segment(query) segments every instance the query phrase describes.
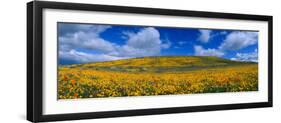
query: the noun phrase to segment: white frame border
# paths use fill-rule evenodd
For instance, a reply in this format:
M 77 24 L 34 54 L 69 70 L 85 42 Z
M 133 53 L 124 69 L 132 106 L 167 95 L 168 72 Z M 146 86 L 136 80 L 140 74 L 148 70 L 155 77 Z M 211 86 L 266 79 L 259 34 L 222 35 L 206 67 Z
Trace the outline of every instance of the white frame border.
M 81 11 L 73 10 L 43 9 L 43 110 L 43 114 L 57 114 L 74 113 L 91 112 L 110 111 L 127 110 L 140 109 L 163 108 L 172 107 L 195 106 L 227 104 L 249 103 L 258 102 L 268 102 L 268 31 L 268 22 L 262 21 L 243 20 L 203 18 L 195 17 L 185 17 L 157 15 L 139 14 L 118 13 L 108 12 Z M 153 96 L 131 97 L 103 98 L 84 99 L 74 100 L 57 100 L 57 88 L 57 33 L 53 33 L 57 31 L 57 22 L 68 22 L 91 23 L 118 24 L 123 25 L 129 25 L 131 24 L 136 25 L 159 26 L 183 27 L 206 28 L 226 29 L 249 30 L 259 30 L 259 47 L 259 60 L 259 92 L 246 92 L 226 93 L 204 94 L 175 95 Z

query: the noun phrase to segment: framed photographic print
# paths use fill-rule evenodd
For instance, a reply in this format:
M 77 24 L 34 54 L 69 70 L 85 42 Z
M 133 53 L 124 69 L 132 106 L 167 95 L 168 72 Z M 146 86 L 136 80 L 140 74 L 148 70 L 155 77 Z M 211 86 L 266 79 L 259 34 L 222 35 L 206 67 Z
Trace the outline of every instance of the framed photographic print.
M 27 113 L 27 120 L 35 122 L 100 118 L 145 115 L 176 113 L 220 110 L 265 107 L 272 107 L 272 16 L 223 13 L 176 10 L 152 8 L 146 8 L 73 3 L 35 1 L 27 4 Z

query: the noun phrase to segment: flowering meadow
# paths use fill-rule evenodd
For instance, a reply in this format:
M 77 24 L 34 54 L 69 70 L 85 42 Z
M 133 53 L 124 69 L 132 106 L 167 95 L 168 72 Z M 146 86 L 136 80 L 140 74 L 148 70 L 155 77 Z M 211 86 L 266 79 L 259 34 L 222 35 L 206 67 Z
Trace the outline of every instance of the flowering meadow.
M 239 62 L 213 57 L 147 57 L 145 58 L 138 58 L 121 60 L 106 62 L 102 62 L 82 64 L 66 65 L 59 66 L 58 77 L 58 99 L 94 98 L 109 97 L 140 96 L 165 95 L 178 94 L 212 93 L 229 92 L 258 91 L 258 63 Z

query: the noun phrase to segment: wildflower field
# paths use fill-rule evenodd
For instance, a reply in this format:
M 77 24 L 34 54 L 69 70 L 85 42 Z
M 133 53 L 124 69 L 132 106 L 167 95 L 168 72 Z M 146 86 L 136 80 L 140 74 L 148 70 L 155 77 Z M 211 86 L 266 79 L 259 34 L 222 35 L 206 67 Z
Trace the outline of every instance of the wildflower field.
M 128 59 L 112 61 L 81 64 L 65 65 L 59 66 L 58 75 L 58 99 L 92 98 L 109 97 L 138 96 L 162 95 L 179 94 L 210 93 L 229 92 L 256 91 L 258 90 L 258 64 L 251 62 L 244 62 L 232 61 L 215 57 L 184 56 L 162 57 L 149 57 Z

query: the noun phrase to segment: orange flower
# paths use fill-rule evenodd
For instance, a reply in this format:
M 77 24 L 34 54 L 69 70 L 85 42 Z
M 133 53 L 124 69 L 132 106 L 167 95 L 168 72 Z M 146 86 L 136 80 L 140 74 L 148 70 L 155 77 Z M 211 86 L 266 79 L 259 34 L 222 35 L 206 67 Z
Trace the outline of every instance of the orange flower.
M 75 80 L 73 80 L 69 81 L 73 84 L 75 84 Z
M 77 98 L 78 96 L 78 94 L 76 93 L 74 93 L 74 97 Z
M 65 81 L 69 80 L 68 79 L 67 75 L 66 77 L 65 75 L 63 79 L 65 80 L 63 81 Z

